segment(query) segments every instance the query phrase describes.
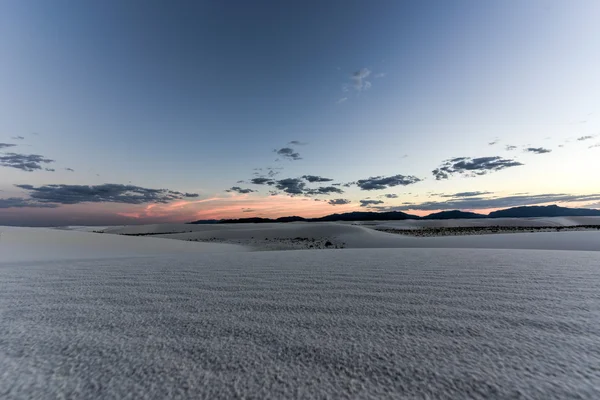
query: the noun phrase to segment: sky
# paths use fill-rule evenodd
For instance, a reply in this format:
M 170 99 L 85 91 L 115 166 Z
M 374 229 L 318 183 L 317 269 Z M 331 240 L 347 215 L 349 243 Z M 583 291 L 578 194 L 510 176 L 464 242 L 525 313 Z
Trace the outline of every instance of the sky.
M 350 211 L 402 211 L 418 215 L 454 209 L 482 212 L 522 205 L 558 204 L 563 206 L 600 208 L 600 24 L 600 2 L 595 0 L 385 1 L 165 1 L 117 0 L 75 2 L 66 0 L 5 0 L 0 3 L 0 225 L 98 225 L 171 222 L 244 217 L 317 216 Z

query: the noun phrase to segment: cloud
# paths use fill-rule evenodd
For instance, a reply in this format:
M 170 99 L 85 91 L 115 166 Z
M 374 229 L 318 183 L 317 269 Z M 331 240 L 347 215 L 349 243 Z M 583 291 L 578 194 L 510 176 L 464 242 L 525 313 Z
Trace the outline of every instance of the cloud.
M 278 150 L 274 150 L 277 154 L 289 160 L 298 160 L 302 159 L 299 153 L 295 152 L 292 148 L 288 147 L 285 147 Z
M 332 199 L 328 201 L 328 204 L 333 205 L 344 205 L 352 203 L 350 201 L 350 200 L 339 198 L 341 199 Z M 317 199 L 315 199 L 315 201 L 320 201 Z
M 243 208 L 241 209 L 243 213 L 246 213 L 255 212 L 256 210 L 249 208 Z
M 280 180 L 276 181 L 276 188 L 286 193 L 293 195 L 304 194 L 305 184 L 301 179 L 297 178 L 287 178 Z
M 348 97 L 343 97 L 341 98 L 336 101 L 336 104 L 340 104 L 348 100 Z
M 3 155 L 0 155 L 0 166 L 9 167 L 23 170 L 29 172 L 42 169 L 42 164 L 54 163 L 54 160 L 44 158 L 43 156 L 34 154 L 27 155 L 23 154 L 9 153 L 3 153 Z
M 597 143 L 588 147 L 589 149 L 596 148 L 600 147 L 600 143 Z
M 273 179 L 261 177 L 256 178 L 251 179 L 251 184 L 262 185 L 266 184 L 269 185 L 274 185 L 275 183 L 275 181 Z
M 288 142 L 288 145 L 297 145 L 295 146 L 302 145 L 308 145 L 308 142 L 303 142 L 295 140 Z
M 16 144 L 2 143 L 0 143 L 0 149 L 5 148 L 13 147 L 17 146 Z
M 550 153 L 552 150 L 544 148 L 534 148 L 530 147 L 525 149 L 526 152 L 530 152 L 532 153 L 539 154 Z
M 491 197 L 487 198 L 481 197 L 475 197 L 461 198 L 438 202 L 434 201 L 415 204 L 407 204 L 399 207 L 398 211 L 415 210 L 431 211 L 438 210 L 473 209 L 491 209 L 540 204 L 562 202 L 580 202 L 600 200 L 600 194 L 584 195 L 556 194 L 542 194 L 538 195 L 514 195 L 503 197 Z
M 365 179 L 358 180 L 355 184 L 361 188 L 361 190 L 379 190 L 401 185 L 404 186 L 416 183 L 422 180 L 414 176 L 406 176 L 398 174 L 393 176 L 387 177 L 380 176 L 372 177 Z
M 16 140 L 23 140 L 26 138 L 23 136 L 14 136 L 12 137 L 11 138 L 11 139 Z
M 13 208 L 55 208 L 60 206 L 56 204 L 42 203 L 36 202 L 29 199 L 19 198 L 14 198 L 10 198 L 0 199 L 0 209 Z
M 366 80 L 372 72 L 367 68 L 362 68 L 354 73 L 352 76 L 352 80 L 354 81 L 354 86 L 356 90 L 360 91 L 364 89 L 365 90 L 371 87 L 371 83 L 370 82 Z
M 302 178 L 311 183 L 320 182 L 328 182 L 333 181 L 333 179 L 321 177 L 322 176 L 308 175 L 303 175 Z
M 246 194 L 256 192 L 255 190 L 249 189 L 242 189 L 241 187 L 235 186 L 228 189 L 224 191 L 229 192 L 236 192 L 242 194 Z
M 31 199 L 41 203 L 69 204 L 90 203 L 120 203 L 133 204 L 156 203 L 168 203 L 174 200 L 180 200 L 186 197 L 184 194 L 166 189 L 152 189 L 131 185 L 113 184 L 91 185 L 75 185 L 53 184 L 36 187 L 24 184 L 15 186 L 24 190 L 28 191 Z
M 489 194 L 493 194 L 493 192 L 483 191 L 473 191 L 471 192 L 461 192 L 453 194 L 440 194 L 440 197 L 448 198 L 461 197 L 473 197 L 485 195 Z
M 64 168 L 66 171 L 75 172 L 74 169 L 70 168 L 66 167 L 68 168 Z
M 369 207 L 373 205 L 381 204 L 385 203 L 383 201 L 379 200 L 360 200 L 360 207 Z
M 484 175 L 490 172 L 498 171 L 506 168 L 523 165 L 524 164 L 511 159 L 505 159 L 496 155 L 495 157 L 482 157 L 473 159 L 468 157 L 459 157 L 447 160 L 444 161 L 441 166 L 433 170 L 432 172 L 436 179 L 436 180 L 449 179 L 450 176 L 456 174 L 461 174 L 467 176 L 471 176 Z
M 378 73 L 373 76 L 376 78 L 382 78 L 386 76 L 388 74 L 384 73 Z
M 45 171 L 51 172 L 55 172 L 55 169 L 51 168 L 44 168 Z
M 507 151 L 512 151 L 517 149 L 517 146 L 511 145 L 506 145 L 505 148 Z
M 384 194 L 380 196 L 385 197 L 391 199 L 398 198 L 398 195 L 396 194 L 391 193 L 387 194 Z
M 199 197 L 199 194 L 193 193 L 187 193 L 187 192 L 183 194 L 184 197 L 189 198 L 195 198 Z
M 488 143 L 488 145 L 492 146 L 498 143 L 499 143 L 499 139 L 495 139 L 494 141 Z
M 328 195 L 332 193 L 336 193 L 340 194 L 345 192 L 344 191 L 336 187 L 332 186 L 329 186 L 325 187 L 321 187 L 314 189 L 306 189 L 304 192 L 305 195 Z
M 595 138 L 595 136 L 587 135 L 588 136 L 584 136 L 577 138 L 577 141 L 583 141 L 590 140 Z

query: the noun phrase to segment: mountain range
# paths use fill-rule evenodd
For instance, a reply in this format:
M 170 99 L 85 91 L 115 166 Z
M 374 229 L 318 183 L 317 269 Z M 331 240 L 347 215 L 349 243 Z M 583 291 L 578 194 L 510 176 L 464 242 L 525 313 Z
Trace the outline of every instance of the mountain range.
M 353 212 L 338 214 L 332 214 L 317 218 L 305 218 L 297 216 L 290 216 L 273 219 L 256 217 L 235 219 L 209 220 L 201 220 L 190 222 L 190 224 L 246 223 L 266 223 L 281 222 L 281 223 L 302 221 L 309 222 L 355 221 L 370 221 L 418 219 L 438 220 L 449 219 L 501 218 L 559 217 L 582 216 L 600 216 L 600 210 L 596 209 L 574 208 L 560 207 L 556 205 L 551 205 L 547 206 L 527 206 L 510 208 L 502 210 L 495 211 L 488 214 L 481 214 L 457 210 L 437 212 L 422 217 L 398 211 L 386 212 Z

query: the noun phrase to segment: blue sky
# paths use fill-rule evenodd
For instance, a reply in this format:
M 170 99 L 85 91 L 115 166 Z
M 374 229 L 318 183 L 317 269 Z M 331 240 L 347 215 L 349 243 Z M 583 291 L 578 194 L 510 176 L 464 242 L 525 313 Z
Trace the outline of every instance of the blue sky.
M 600 197 L 596 177 L 600 165 L 600 65 L 599 1 L 323 1 L 289 2 L 112 1 L 94 2 L 5 0 L 0 3 L 0 142 L 0 219 L 0 223 L 113 223 L 178 221 L 247 215 L 278 216 L 292 213 L 309 216 L 360 209 L 400 209 L 421 214 L 451 206 L 484 211 L 509 205 L 556 203 L 599 207 Z M 198 197 L 132 197 L 123 185 L 194 194 Z M 33 153 L 46 159 L 29 171 L 18 162 Z M 271 185 L 253 185 L 251 179 L 268 174 L 267 167 L 274 167 Z M 333 185 L 343 193 L 309 194 L 306 189 Z M 299 194 L 277 182 L 287 178 L 303 181 Z M 356 182 L 379 177 L 384 186 L 368 190 Z M 300 155 L 293 161 L 273 151 L 288 147 Z M 431 172 L 440 166 L 452 171 L 440 180 Z M 326 182 L 306 182 L 305 174 L 333 179 Z M 444 197 L 455 193 L 489 192 L 465 197 Z M 331 199 L 346 199 L 348 204 L 329 205 Z M 256 190 L 242 194 L 230 187 Z M 360 200 L 382 201 L 364 205 Z

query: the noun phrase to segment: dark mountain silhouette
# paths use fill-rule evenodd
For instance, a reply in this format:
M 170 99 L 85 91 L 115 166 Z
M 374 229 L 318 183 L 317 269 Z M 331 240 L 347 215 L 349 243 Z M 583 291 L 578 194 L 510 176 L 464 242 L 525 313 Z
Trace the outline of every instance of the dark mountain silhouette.
M 340 214 L 333 214 L 318 218 L 311 219 L 311 221 L 365 221 L 388 220 L 420 219 L 421 217 L 397 211 L 391 212 L 352 212 Z
M 483 218 L 487 218 L 487 216 L 483 214 L 479 214 L 471 212 L 466 212 L 458 210 L 454 210 L 450 211 L 444 211 L 430 214 L 421 218 L 426 219 L 468 219 Z
M 202 220 L 191 222 L 189 224 L 236 223 L 266 223 L 283 222 L 281 223 L 304 221 L 308 222 L 345 221 L 370 221 L 420 219 L 434 220 L 451 219 L 501 218 L 520 218 L 543 217 L 578 216 L 600 216 L 600 210 L 594 209 L 574 208 L 560 207 L 556 205 L 548 206 L 532 206 L 516 207 L 492 212 L 487 215 L 456 210 L 433 213 L 423 217 L 418 216 L 396 211 L 390 212 L 353 212 L 338 214 L 333 214 L 317 218 L 305 218 L 297 216 L 282 217 L 275 219 L 254 217 L 249 218 L 218 220 Z
M 600 210 L 580 208 L 574 208 L 560 207 L 556 205 L 551 205 L 547 206 L 528 206 L 511 208 L 492 212 L 487 215 L 491 218 L 515 218 L 538 217 L 549 217 L 572 216 L 600 216 Z

